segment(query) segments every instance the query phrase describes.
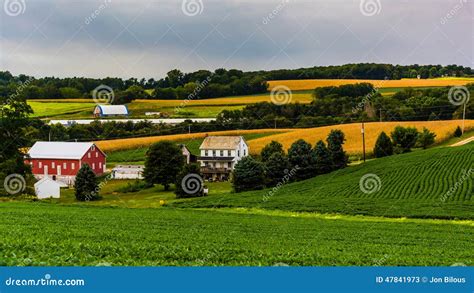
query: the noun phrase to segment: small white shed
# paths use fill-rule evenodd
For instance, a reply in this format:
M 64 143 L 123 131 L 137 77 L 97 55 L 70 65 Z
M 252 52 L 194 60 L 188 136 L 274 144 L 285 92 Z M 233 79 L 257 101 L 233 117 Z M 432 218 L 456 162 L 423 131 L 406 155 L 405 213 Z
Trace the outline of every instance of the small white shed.
M 34 184 L 35 192 L 38 198 L 38 199 L 55 198 L 60 198 L 60 189 L 63 185 L 57 181 L 53 180 L 49 177 L 45 177 L 40 180 Z

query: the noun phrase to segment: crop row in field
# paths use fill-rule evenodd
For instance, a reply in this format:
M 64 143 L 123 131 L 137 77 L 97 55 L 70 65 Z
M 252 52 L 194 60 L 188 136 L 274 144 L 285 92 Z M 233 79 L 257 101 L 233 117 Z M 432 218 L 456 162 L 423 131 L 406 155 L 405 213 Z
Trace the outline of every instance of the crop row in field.
M 285 86 L 292 90 L 311 90 L 318 87 L 335 86 L 360 83 L 365 82 L 373 84 L 376 88 L 395 88 L 418 87 L 433 87 L 452 86 L 465 85 L 474 82 L 474 78 L 437 78 L 433 79 L 412 79 L 390 80 L 373 80 L 351 79 L 318 79 L 296 80 L 280 80 L 268 81 L 270 91 L 277 86 Z
M 450 265 L 456 263 L 472 264 L 474 226 L 466 223 L 455 224 L 448 221 L 413 220 L 397 221 L 378 220 L 368 221 L 342 217 L 333 219 L 314 217 L 300 217 L 282 213 L 278 215 L 208 211 L 157 209 L 135 209 L 64 206 L 38 203 L 0 203 L 0 233 L 2 237 L 0 241 L 0 265 L 52 265 L 57 266 L 80 265 L 255 265 L 347 265 Z
M 474 176 L 473 143 L 460 147 L 451 147 L 437 148 L 378 159 L 303 181 L 285 185 L 273 193 L 267 190 L 211 196 L 197 200 L 177 201 L 169 205 L 181 207 L 205 208 L 214 207 L 238 207 L 331 213 L 354 214 L 391 217 L 474 218 L 473 180 Z
M 332 129 L 339 129 L 343 131 L 346 137 L 346 141 L 343 148 L 351 155 L 358 155 L 362 153 L 362 144 L 361 123 L 346 124 L 306 129 L 300 129 L 253 140 L 249 142 L 250 152 L 254 154 L 259 153 L 263 147 L 273 140 L 275 140 L 283 144 L 284 148 L 288 149 L 292 143 L 301 138 L 302 138 L 314 145 L 319 140 L 325 140 L 327 136 Z M 461 120 L 448 120 L 446 121 L 421 121 L 399 122 L 377 122 L 365 123 L 365 136 L 367 153 L 371 154 L 376 141 L 380 133 L 384 130 L 388 135 L 398 125 L 406 127 L 416 127 L 420 132 L 424 126 L 437 134 L 436 142 L 441 142 L 449 138 L 454 132 L 457 126 L 463 125 Z M 467 120 L 465 123 L 466 129 L 474 129 L 474 120 Z

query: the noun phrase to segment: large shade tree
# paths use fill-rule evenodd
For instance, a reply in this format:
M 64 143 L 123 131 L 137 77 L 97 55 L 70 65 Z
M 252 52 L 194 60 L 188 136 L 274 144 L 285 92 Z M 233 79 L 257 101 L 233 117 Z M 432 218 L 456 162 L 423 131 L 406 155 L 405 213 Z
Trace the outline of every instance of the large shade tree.
M 143 171 L 144 178 L 148 185 L 160 184 L 164 186 L 165 190 L 169 190 L 170 184 L 175 182 L 177 176 L 184 166 L 184 157 L 178 145 L 171 141 L 160 141 L 150 146 L 148 152 L 147 150 L 144 173 Z

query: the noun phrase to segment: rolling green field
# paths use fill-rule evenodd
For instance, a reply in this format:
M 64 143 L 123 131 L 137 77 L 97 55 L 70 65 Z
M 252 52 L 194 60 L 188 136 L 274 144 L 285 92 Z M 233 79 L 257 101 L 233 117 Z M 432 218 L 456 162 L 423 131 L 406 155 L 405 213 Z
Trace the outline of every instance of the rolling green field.
M 232 194 L 230 183 L 207 183 L 210 192 L 207 197 L 191 199 L 175 199 L 173 188 L 167 192 L 160 185 L 131 192 L 124 192 L 123 188 L 134 181 L 128 180 L 109 180 L 101 189 L 102 200 L 91 202 L 76 202 L 73 189 L 62 190 L 61 199 L 37 201 L 6 198 L 0 199 L 0 265 L 13 266 L 48 265 L 57 266 L 80 265 L 100 266 L 119 265 L 168 265 L 191 266 L 250 265 L 263 266 L 284 265 L 297 266 L 301 265 L 414 266 L 449 266 L 455 264 L 474 265 L 474 237 L 473 158 L 474 142 L 460 147 L 442 147 L 379 159 L 300 182 L 287 184 L 271 193 L 271 189 Z M 374 174 L 381 178 L 374 193 L 362 193 L 359 183 L 362 176 Z
M 29 100 L 28 103 L 32 108 L 34 112 L 32 116 L 35 117 L 44 118 L 48 117 L 53 118 L 59 118 L 63 117 L 72 119 L 73 118 L 89 117 L 90 119 L 92 116 L 92 112 L 96 104 L 92 102 L 41 102 Z
M 238 207 L 270 209 L 305 212 L 334 213 L 394 217 L 435 218 L 453 218 L 474 219 L 474 201 L 473 192 L 474 162 L 473 158 L 474 142 L 461 147 L 453 147 L 437 148 L 401 155 L 397 155 L 379 159 L 296 183 L 285 185 L 271 194 L 269 190 L 255 191 L 236 194 L 223 194 L 204 198 L 169 203 L 175 207 L 199 208 L 222 207 Z M 360 186 L 361 178 L 366 175 L 373 179 L 378 177 L 380 181 L 372 180 L 366 181 L 366 189 L 374 193 L 364 193 Z
M 78 265 L 223 265 L 256 265 L 260 266 L 287 265 L 447 265 L 457 263 L 472 264 L 472 253 L 474 249 L 474 227 L 472 222 L 457 222 L 426 220 L 411 220 L 361 219 L 350 217 L 327 218 L 315 215 L 297 216 L 287 213 L 272 214 L 244 213 L 227 210 L 215 211 L 158 209 L 133 209 L 53 205 L 41 203 L 0 203 L 1 220 L 0 225 L 0 265 L 14 266 L 47 265 L 61 266 Z

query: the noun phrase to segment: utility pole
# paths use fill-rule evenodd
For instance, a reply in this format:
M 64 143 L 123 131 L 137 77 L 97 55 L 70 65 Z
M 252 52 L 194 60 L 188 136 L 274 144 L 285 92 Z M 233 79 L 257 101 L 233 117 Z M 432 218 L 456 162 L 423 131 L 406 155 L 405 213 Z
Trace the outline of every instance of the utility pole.
M 379 109 L 380 115 L 380 122 L 382 122 L 382 109 Z
M 363 160 L 365 163 L 366 159 L 366 155 L 365 140 L 365 125 L 363 121 L 362 124 L 361 131 L 362 135 L 363 147 Z
M 464 104 L 463 118 L 462 125 L 462 134 L 464 134 L 465 126 L 465 120 L 466 112 L 467 98 Z
M 190 135 L 191 131 L 191 125 L 188 125 L 188 132 Z
M 277 127 L 276 122 L 276 118 L 274 118 L 274 129 L 278 128 Z
M 48 141 L 51 141 L 51 129 L 49 130 Z

